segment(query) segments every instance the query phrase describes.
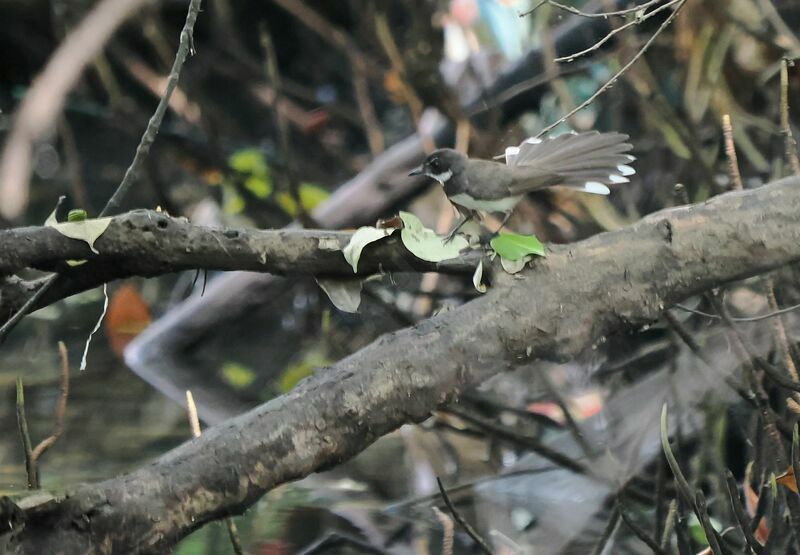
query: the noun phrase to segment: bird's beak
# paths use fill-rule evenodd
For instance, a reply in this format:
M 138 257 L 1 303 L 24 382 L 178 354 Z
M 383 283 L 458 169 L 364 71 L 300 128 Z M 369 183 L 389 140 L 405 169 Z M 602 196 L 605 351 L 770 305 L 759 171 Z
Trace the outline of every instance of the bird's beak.
M 408 175 L 411 176 L 423 175 L 423 166 L 421 165 L 412 170 Z

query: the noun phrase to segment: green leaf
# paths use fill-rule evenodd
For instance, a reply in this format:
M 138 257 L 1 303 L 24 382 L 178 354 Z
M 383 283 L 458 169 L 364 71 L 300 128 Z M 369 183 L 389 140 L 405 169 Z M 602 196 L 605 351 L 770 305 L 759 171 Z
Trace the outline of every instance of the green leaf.
M 354 273 L 357 273 L 357 267 L 363 248 L 370 243 L 381 239 L 391 234 L 397 228 L 378 228 L 365 226 L 358 229 L 352 236 L 347 246 L 344 247 L 343 252 L 344 257 L 353 269 Z
M 401 239 L 408 250 L 418 258 L 431 262 L 437 262 L 457 257 L 461 251 L 469 246 L 468 241 L 462 236 L 456 235 L 451 241 L 447 242 L 432 230 L 424 227 L 419 219 L 413 214 L 401 211 L 399 215 L 404 224 L 401 234 Z
M 319 186 L 308 183 L 304 183 L 299 186 L 298 192 L 303 209 L 307 212 L 311 212 L 320 204 L 330 196 L 330 192 Z M 281 192 L 276 195 L 275 199 L 279 206 L 289 215 L 293 217 L 297 215 L 297 204 L 291 194 L 285 192 Z
M 311 350 L 306 352 L 302 359 L 295 363 L 288 366 L 281 375 L 278 382 L 278 387 L 281 393 L 285 393 L 294 388 L 299 381 L 313 374 L 315 369 L 329 365 L 332 362 L 323 354 L 315 350 Z
M 703 526 L 695 514 L 691 513 L 688 518 L 688 530 L 692 538 L 700 545 L 708 545 L 708 541 Z M 717 532 L 721 532 L 723 528 L 722 524 L 716 519 L 712 517 L 709 517 L 712 526 Z
M 264 176 L 252 175 L 246 178 L 244 182 L 244 187 L 253 194 L 256 198 L 265 199 L 272 193 L 272 185 Z
M 245 200 L 236 190 L 234 186 L 224 183 L 223 186 L 223 212 L 226 214 L 233 215 L 242 213 L 246 206 Z
M 259 149 L 251 148 L 247 148 L 238 151 L 231 154 L 228 161 L 230 167 L 234 170 L 245 174 L 249 174 L 267 178 L 269 174 L 269 168 L 265 156 Z
M 502 257 L 510 261 L 516 261 L 521 259 L 530 254 L 541 256 L 545 256 L 545 251 L 544 246 L 534 235 L 523 235 L 512 233 L 501 233 L 491 240 L 490 244 L 494 251 Z
M 88 216 L 86 211 L 82 209 L 73 209 L 69 211 L 67 219 L 70 222 L 82 221 L 86 220 Z
M 223 366 L 221 370 L 222 375 L 226 382 L 235 389 L 242 390 L 246 388 L 252 384 L 256 377 L 255 371 L 246 366 L 236 362 L 226 362 Z

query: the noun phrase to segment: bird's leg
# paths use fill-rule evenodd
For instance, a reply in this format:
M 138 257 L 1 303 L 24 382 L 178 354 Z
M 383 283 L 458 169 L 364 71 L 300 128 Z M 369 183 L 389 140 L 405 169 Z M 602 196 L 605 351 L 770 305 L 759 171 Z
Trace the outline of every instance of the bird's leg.
M 469 221 L 471 216 L 471 212 L 466 210 L 457 205 L 454 206 L 458 212 L 460 219 L 456 225 L 447 235 L 443 241 L 444 243 L 448 243 L 452 241 L 455 237 L 459 230 Z
M 499 235 L 503 229 L 513 213 L 513 209 L 507 212 L 506 212 L 499 226 L 491 235 L 491 239 L 493 239 Z
M 505 226 L 513 213 L 513 209 L 507 212 L 504 216 L 503 221 L 502 219 L 501 223 L 496 232 L 496 234 L 499 234 Z
M 457 233 L 469 220 L 469 218 L 461 216 L 459 223 L 447 234 L 443 241 L 444 243 L 448 243 L 452 241 L 455 237 Z

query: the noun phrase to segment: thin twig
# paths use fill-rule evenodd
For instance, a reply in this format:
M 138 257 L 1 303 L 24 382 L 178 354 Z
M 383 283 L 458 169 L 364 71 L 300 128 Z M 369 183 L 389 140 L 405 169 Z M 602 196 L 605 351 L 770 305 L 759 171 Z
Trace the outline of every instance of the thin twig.
M 616 529 L 619 521 L 620 515 L 619 507 L 615 505 L 602 534 L 592 551 L 592 555 L 601 555 L 611 537 Z
M 735 517 L 746 541 L 751 550 L 757 555 L 761 555 L 764 551 L 763 547 L 755 538 L 752 531 L 750 520 L 747 515 L 740 499 L 736 482 L 733 475 L 730 470 L 726 470 L 725 477 L 732 508 Z
M 29 297 L 25 302 L 0 328 L 0 343 L 2 343 L 10 332 L 32 309 L 45 295 L 51 289 L 59 275 L 60 274 L 52 274 L 45 280 L 36 292 Z
M 456 521 L 476 543 L 485 554 L 491 555 L 492 553 L 491 549 L 470 524 L 466 522 L 458 512 L 452 503 L 440 478 L 437 476 L 437 482 L 442 498 Z
M 200 437 L 202 433 L 198 414 L 195 402 L 192 394 L 190 390 L 186 390 L 186 394 L 188 417 L 193 437 Z
M 285 174 L 287 179 L 289 192 L 297 207 L 297 217 L 304 227 L 314 227 L 314 222 L 307 213 L 301 199 L 299 190 L 300 184 L 297 175 L 297 168 L 290 142 L 290 133 L 287 119 L 282 111 L 278 107 L 283 98 L 283 90 L 282 79 L 278 67 L 277 56 L 272 39 L 265 25 L 261 25 L 259 29 L 260 39 L 265 58 L 266 73 L 274 92 L 274 102 L 272 108 L 274 122 L 278 135 L 281 155 L 283 159 L 286 170 Z
M 542 457 L 560 466 L 579 474 L 587 474 L 587 470 L 582 464 L 563 454 L 547 446 L 535 439 L 516 432 L 505 427 L 497 425 L 475 416 L 467 412 L 451 406 L 446 409 L 446 411 L 458 417 L 479 427 L 492 432 L 493 437 L 510 441 L 533 451 Z
M 714 555 L 723 555 L 718 534 L 714 528 L 708 514 L 706 498 L 701 489 L 698 489 L 695 494 L 695 504 L 698 518 L 704 530 L 709 547 Z
M 781 90 L 780 97 L 780 104 L 781 124 L 782 132 L 784 136 L 785 144 L 786 157 L 795 175 L 800 175 L 800 158 L 797 151 L 797 143 L 792 133 L 789 115 L 789 107 L 788 90 L 789 86 L 788 71 L 789 61 L 785 58 L 781 62 L 780 83 Z
M 682 471 L 669 443 L 668 432 L 668 414 L 667 403 L 663 404 L 661 415 L 661 439 L 662 447 L 668 463 L 673 474 L 678 492 L 686 504 L 691 507 L 704 529 L 710 546 L 714 555 L 722 555 L 716 533 L 709 519 L 706 506 L 705 498 L 699 489 L 693 494 L 691 488 Z
M 670 539 L 677 520 L 678 503 L 677 499 L 672 499 L 668 507 L 667 515 L 664 522 L 663 531 L 662 529 L 660 544 L 661 548 L 666 550 L 669 544 Z
M 443 535 L 441 551 L 442 555 L 453 555 L 454 535 L 454 526 L 453 519 L 439 509 L 437 506 L 432 507 L 433 511 L 443 528 Z
M 729 114 L 724 114 L 722 118 L 722 127 L 724 138 L 725 150 L 728 163 L 728 169 L 732 184 L 732 189 L 740 191 L 744 189 L 738 163 L 738 159 L 735 147 L 733 135 L 733 131 L 731 119 Z
M 731 321 L 735 322 L 746 323 L 758 322 L 788 313 L 800 309 L 800 304 L 781 309 L 772 311 L 766 314 L 750 317 L 731 317 Z M 675 304 L 674 307 L 675 308 L 694 314 L 713 319 L 721 319 L 721 316 L 694 309 L 681 304 Z
M 23 446 L 27 479 L 28 489 L 39 489 L 38 471 L 36 461 L 33 457 L 32 452 L 32 447 L 25 410 L 24 389 L 23 381 L 21 377 L 17 377 L 16 384 L 16 410 L 18 429 Z
M 609 31 L 604 37 L 597 41 L 591 46 L 585 49 L 575 53 L 555 58 L 554 62 L 571 62 L 578 58 L 597 50 L 604 44 L 622 31 L 636 25 L 640 24 L 664 10 L 679 2 L 681 0 L 671 0 L 648 13 Z
M 544 371 L 539 374 L 549 393 L 554 399 L 564 415 L 565 421 L 573 436 L 587 458 L 591 458 L 594 454 L 594 450 L 587 440 L 582 430 L 572 414 L 570 409 L 562 396 L 551 379 L 548 372 Z
M 202 0 L 191 0 L 184 25 L 180 35 L 180 42 L 167 82 L 164 93 L 153 115 L 150 119 L 138 146 L 133 160 L 126 171 L 122 181 L 99 215 L 105 216 L 117 210 L 121 205 L 123 199 L 138 177 L 139 172 L 159 131 L 164 116 L 168 108 L 170 98 L 177 85 L 184 62 L 193 47 L 193 28 L 201 7 Z
M 594 13 L 584 12 L 572 6 L 565 5 L 553 0 L 542 0 L 541 2 L 529 10 L 518 14 L 522 17 L 529 15 L 545 4 L 551 5 L 557 8 L 579 16 L 590 18 L 607 18 L 611 16 L 627 15 L 647 8 L 662 1 L 663 0 L 650 0 L 643 4 L 620 10 Z
M 65 344 L 60 340 L 58 344 L 61 366 L 61 373 L 60 394 L 56 407 L 54 417 L 55 422 L 52 434 L 40 442 L 32 451 L 32 457 L 34 461 L 38 461 L 44 453 L 56 442 L 63 432 L 66 409 L 69 392 L 69 378 L 70 374 L 68 357 L 68 353 Z
M 190 390 L 186 390 L 187 409 L 189 421 L 193 437 L 198 438 L 202 433 L 197 408 Z M 235 554 L 238 555 L 243 555 L 243 550 L 237 527 L 231 517 L 225 517 L 225 521 L 229 537 Z
M 544 135 L 589 105 L 608 89 L 644 55 L 659 35 L 665 30 L 678 14 L 687 0 L 680 0 L 679 4 L 675 7 L 674 11 L 670 14 L 636 54 L 623 66 L 601 87 L 597 91 L 571 111 L 558 120 L 544 128 L 536 137 L 538 138 Z
M 783 317 L 782 319 L 780 316 L 772 320 L 772 324 L 783 359 L 787 370 L 793 381 L 800 382 L 800 377 L 796 366 L 792 357 L 792 351 Z M 765 282 L 769 307 L 773 312 L 777 312 L 779 309 L 773 281 L 771 277 L 766 277 Z
M 617 509 L 622 520 L 629 529 L 657 555 L 667 555 L 667 553 L 649 534 L 632 520 L 625 510 L 621 496 L 617 496 Z

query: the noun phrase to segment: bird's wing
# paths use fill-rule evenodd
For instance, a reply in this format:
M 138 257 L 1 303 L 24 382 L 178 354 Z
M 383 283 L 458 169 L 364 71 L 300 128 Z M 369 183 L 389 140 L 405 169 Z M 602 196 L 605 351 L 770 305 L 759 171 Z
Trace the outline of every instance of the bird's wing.
M 569 133 L 541 139 L 529 138 L 517 147 L 509 147 L 506 151 L 506 161 L 509 166 L 516 168 L 515 174 L 525 176 L 530 168 L 531 178 L 518 180 L 509 187 L 510 192 L 516 194 L 524 193 L 552 185 L 563 185 L 599 194 L 608 194 L 609 190 L 606 185 L 629 182 L 628 177 L 635 172 L 628 164 L 634 160 L 633 156 L 627 154 L 632 148 L 627 135 L 619 133 L 601 133 L 593 131 L 582 133 Z M 541 176 L 557 176 L 546 180 Z

